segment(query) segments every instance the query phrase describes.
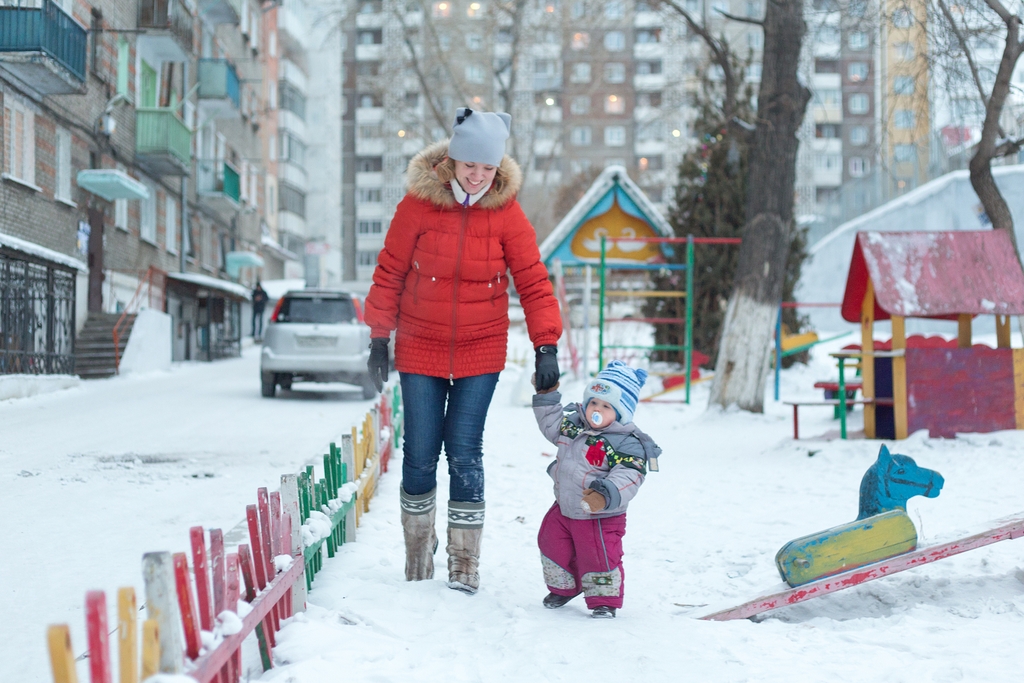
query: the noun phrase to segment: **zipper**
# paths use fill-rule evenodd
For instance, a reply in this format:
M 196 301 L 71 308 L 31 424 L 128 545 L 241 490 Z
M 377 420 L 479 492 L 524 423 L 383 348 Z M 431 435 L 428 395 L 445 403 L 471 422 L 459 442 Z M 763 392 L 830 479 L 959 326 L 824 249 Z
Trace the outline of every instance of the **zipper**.
M 450 373 L 449 375 L 450 385 L 454 386 L 454 370 L 455 348 L 458 315 L 457 298 L 460 281 L 463 245 L 464 237 L 467 224 L 469 207 L 464 205 L 462 211 L 457 250 L 455 269 L 453 278 L 452 305 L 452 331 L 450 349 Z
M 416 281 L 413 288 L 413 301 L 414 305 L 418 305 L 418 288 L 420 281 L 421 276 L 420 273 L 420 267 L 417 259 L 414 263 L 414 267 L 416 271 Z
M 492 307 L 496 305 L 495 300 L 500 284 L 501 276 L 501 272 L 498 272 L 496 276 L 496 283 L 489 283 L 489 287 L 492 288 L 492 292 L 490 300 Z

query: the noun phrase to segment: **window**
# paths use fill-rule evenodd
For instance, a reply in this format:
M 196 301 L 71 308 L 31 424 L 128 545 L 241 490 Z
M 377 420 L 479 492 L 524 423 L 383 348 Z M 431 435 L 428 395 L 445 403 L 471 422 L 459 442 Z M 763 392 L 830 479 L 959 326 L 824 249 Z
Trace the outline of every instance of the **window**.
M 543 141 L 550 140 L 554 140 L 558 138 L 558 129 L 550 126 L 537 125 L 534 132 L 535 140 L 539 140 Z
M 662 93 L 658 92 L 644 92 L 636 94 L 636 107 L 660 107 L 662 102 Z
M 610 147 L 617 146 L 623 146 L 626 142 L 626 132 L 624 126 L 606 126 L 604 130 L 604 141 L 605 145 Z
M 611 0 L 605 3 L 604 14 L 606 19 L 622 19 L 625 14 L 625 6 L 622 0 Z
M 534 170 L 546 172 L 550 171 L 557 172 L 561 172 L 562 166 L 562 160 L 560 157 L 548 156 L 537 156 L 534 160 Z
M 483 37 L 479 34 L 471 33 L 466 35 L 466 45 L 469 50 L 477 51 L 483 48 Z
M 902 62 L 909 62 L 914 60 L 915 56 L 915 50 L 913 44 L 909 42 L 901 42 L 894 45 L 893 49 L 897 59 Z
M 840 40 L 840 33 L 838 27 L 830 26 L 823 26 L 819 28 L 815 37 L 816 42 L 823 44 L 834 45 L 838 44 Z
M 382 200 L 382 192 L 381 188 L 358 188 L 358 201 L 361 203 L 380 203 Z
M 165 247 L 168 252 L 177 253 L 178 227 L 178 206 L 174 198 L 169 195 L 165 197 Z
M 821 139 L 833 139 L 839 137 L 839 126 L 836 124 L 826 124 L 820 123 L 815 125 L 815 137 Z
M 910 162 L 916 160 L 916 146 L 909 144 L 899 144 L 894 146 L 894 159 L 898 162 Z
M 360 220 L 358 223 L 358 234 L 380 234 L 382 231 L 382 220 Z
M 896 28 L 909 29 L 914 24 L 914 17 L 911 11 L 907 8 L 897 8 L 892 15 L 892 23 Z
M 149 191 L 149 198 L 144 200 L 140 200 L 140 238 L 154 244 L 156 243 L 156 232 L 158 191 L 156 185 L 148 181 L 144 181 Z
M 837 60 L 823 59 L 815 59 L 815 73 L 839 73 L 839 63 Z
M 752 82 L 758 82 L 761 80 L 762 72 L 762 64 L 758 63 L 754 63 L 747 66 L 745 73 L 746 80 Z
M 815 165 L 817 169 L 828 171 L 832 171 L 841 170 L 842 164 L 842 156 L 838 154 L 819 154 L 815 156 Z
M 277 56 L 277 31 L 270 31 L 268 34 L 268 48 L 269 56 L 273 57 Z
M 850 133 L 849 137 L 851 145 L 858 146 L 862 146 L 868 144 L 868 130 L 867 126 L 860 125 L 850 127 Z
M 379 123 L 361 124 L 358 127 L 358 136 L 363 139 L 370 138 L 378 138 L 382 136 L 383 132 L 382 124 L 378 122 Z
M 361 108 L 373 108 L 380 107 L 382 103 L 379 96 L 371 93 L 363 93 L 358 95 L 358 106 Z
M 894 123 L 896 129 L 907 130 L 913 129 L 915 126 L 915 116 L 914 111 L 906 109 L 899 109 L 894 112 Z
M 377 262 L 378 251 L 374 250 L 360 250 L 357 252 L 358 260 L 358 265 L 363 266 L 376 266 Z
M 913 76 L 898 76 L 894 78 L 893 85 L 895 94 L 906 95 L 912 95 L 915 90 L 915 80 Z
M 480 18 L 483 13 L 483 8 L 480 2 L 473 1 L 468 4 L 467 9 L 467 17 L 472 18 Z
M 625 47 L 625 34 L 621 31 L 608 31 L 604 37 L 604 46 L 607 51 L 613 52 L 622 51 Z
M 286 183 L 282 182 L 279 186 L 278 192 L 279 208 L 280 212 L 288 212 L 293 213 L 301 217 L 305 218 L 305 194 L 300 190 Z
M 9 92 L 4 95 L 4 174 L 32 185 L 35 185 L 35 141 L 34 114 L 11 96 Z
M 117 74 L 117 93 L 127 97 L 129 93 L 130 63 L 130 59 L 131 51 L 129 42 L 122 37 L 118 39 L 117 50 L 118 59 Z
M 451 3 L 442 1 L 434 3 L 433 8 L 433 16 L 436 18 L 446 18 L 450 17 L 451 11 Z
M 748 48 L 756 50 L 760 50 L 763 46 L 763 33 L 759 30 L 751 31 L 746 34 Z
M 636 74 L 639 75 L 662 74 L 662 60 L 651 60 L 649 61 L 638 61 L 636 64 Z
M 441 50 L 446 52 L 450 50 L 451 46 L 451 37 L 446 33 L 440 33 L 438 36 L 438 40 L 439 46 Z
M 574 146 L 587 146 L 591 144 L 592 140 L 592 131 L 590 126 L 575 126 L 571 132 L 571 141 Z
M 612 114 L 621 114 L 625 112 L 625 97 L 613 94 L 608 96 L 605 98 L 604 109 L 605 113 Z
M 586 14 L 586 3 L 582 0 L 576 0 L 571 7 L 571 17 L 574 19 L 578 19 L 583 18 Z
M 625 65 L 622 63 L 616 63 L 606 63 L 604 66 L 604 79 L 606 83 L 623 83 L 625 80 Z
M 572 65 L 570 75 L 570 81 L 574 83 L 589 83 L 591 80 L 591 64 L 587 62 L 580 62 Z
M 592 163 L 590 159 L 574 159 L 570 161 L 570 170 L 573 175 L 578 175 L 589 172 Z
M 71 203 L 72 199 L 72 184 L 71 180 L 72 166 L 71 162 L 72 150 L 72 139 L 71 134 L 68 130 L 57 127 L 56 132 L 56 146 L 55 150 L 56 166 L 54 195 L 56 199 Z
M 512 42 L 513 36 L 511 30 L 507 28 L 502 28 L 498 30 L 496 37 L 496 42 L 500 44 L 507 44 Z
M 662 121 L 653 121 L 648 123 L 638 124 L 636 131 L 636 137 L 638 141 L 660 141 L 665 139 L 665 123 Z
M 295 86 L 285 81 L 279 82 L 280 103 L 280 107 L 293 113 L 301 119 L 305 120 L 305 115 L 306 97 Z
M 405 95 L 405 105 L 410 108 L 417 108 L 419 105 L 420 94 L 417 92 L 407 92 Z
M 848 110 L 850 114 L 858 115 L 862 115 L 867 113 L 869 109 L 869 98 L 867 94 L 863 93 L 857 93 L 849 96 L 848 103 Z
M 659 43 L 661 36 L 661 28 L 655 28 L 651 29 L 637 30 L 635 37 L 635 42 L 641 44 Z
M 361 61 L 357 63 L 356 72 L 357 76 L 378 76 L 380 73 L 380 61 Z
M 655 170 L 662 170 L 664 167 L 664 160 L 662 155 L 650 155 L 652 156 L 641 157 L 638 161 L 638 168 L 640 171 Z
M 868 63 L 864 62 L 850 62 L 848 65 L 848 80 L 852 82 L 860 82 L 866 80 L 869 70 Z
M 839 107 L 841 94 L 840 90 L 836 89 L 820 89 L 815 94 L 820 105 L 826 107 Z
M 590 36 L 588 32 L 575 32 L 572 36 L 570 45 L 573 50 L 583 50 L 589 47 L 590 41 Z
M 851 50 L 862 50 L 867 49 L 869 41 L 867 33 L 860 31 L 850 32 L 848 39 L 848 45 Z
M 849 160 L 849 172 L 850 176 L 859 178 L 867 174 L 868 165 L 866 160 L 864 158 L 854 157 Z
M 290 162 L 300 167 L 305 167 L 305 161 L 306 145 L 296 137 L 285 131 L 280 132 L 280 160 Z
M 378 29 L 376 30 L 367 30 L 359 31 L 357 37 L 357 45 L 367 45 L 382 44 L 382 30 Z
M 590 96 L 584 95 L 586 96 L 577 96 L 573 97 L 570 106 L 570 112 L 575 115 L 583 115 L 589 113 L 591 100 Z
M 467 82 L 474 83 L 483 83 L 485 79 L 485 75 L 484 68 L 479 65 L 467 65 L 465 68 L 465 75 Z
M 356 161 L 356 172 L 382 172 L 382 157 L 358 157 Z

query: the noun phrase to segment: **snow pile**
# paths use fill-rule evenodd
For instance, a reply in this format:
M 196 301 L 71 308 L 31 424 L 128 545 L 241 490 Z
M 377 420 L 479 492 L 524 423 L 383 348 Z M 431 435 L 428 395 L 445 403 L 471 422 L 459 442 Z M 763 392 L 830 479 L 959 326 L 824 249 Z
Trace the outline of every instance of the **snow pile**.
M 82 381 L 77 376 L 67 375 L 39 375 L 13 374 L 11 375 L 0 375 L 0 401 L 19 398 L 25 398 L 72 388 L 78 387 Z
M 274 565 L 277 573 L 285 572 L 290 568 L 295 559 L 288 555 L 278 555 L 274 557 Z
M 306 523 L 301 526 L 301 533 L 304 547 L 308 547 L 314 544 L 321 539 L 326 538 L 331 534 L 332 526 L 330 518 L 322 512 L 317 510 L 311 510 L 309 518 Z

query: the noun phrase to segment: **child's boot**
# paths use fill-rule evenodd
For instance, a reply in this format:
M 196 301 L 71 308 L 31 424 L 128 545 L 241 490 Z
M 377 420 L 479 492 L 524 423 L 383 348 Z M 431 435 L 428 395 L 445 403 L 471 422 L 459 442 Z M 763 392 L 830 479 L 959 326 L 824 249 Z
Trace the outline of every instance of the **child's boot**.
M 433 556 L 438 544 L 435 528 L 435 518 L 436 504 L 435 500 L 436 488 L 425 494 L 409 495 L 402 486 L 400 493 L 401 515 L 406 551 L 406 559 L 405 572 L 407 581 L 432 580 L 434 573 Z
M 592 618 L 599 619 L 616 618 L 616 608 L 602 605 L 597 607 L 592 610 Z
M 484 502 L 465 502 L 449 501 L 447 543 L 449 577 L 448 584 L 450 588 L 474 595 L 479 588 L 480 581 L 479 572 L 479 562 L 484 516 Z
M 561 595 L 553 593 L 549 593 L 543 600 L 543 606 L 549 609 L 556 609 L 562 607 L 574 598 L 579 595 L 579 593 L 569 596 Z

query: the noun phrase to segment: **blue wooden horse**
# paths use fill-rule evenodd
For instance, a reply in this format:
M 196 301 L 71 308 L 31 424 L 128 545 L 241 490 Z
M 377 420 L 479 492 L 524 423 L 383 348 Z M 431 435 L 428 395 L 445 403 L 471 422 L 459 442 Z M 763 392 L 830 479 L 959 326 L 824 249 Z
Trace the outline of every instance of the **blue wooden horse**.
M 867 471 L 861 480 L 859 513 L 856 521 L 793 540 L 781 548 L 776 556 L 776 563 L 782 577 L 790 586 L 797 586 L 886 559 L 915 549 L 917 541 L 916 529 L 905 510 L 908 499 L 918 494 L 933 498 L 939 495 L 944 482 L 943 477 L 935 471 L 920 467 L 908 455 L 892 454 L 883 444 L 876 461 Z

